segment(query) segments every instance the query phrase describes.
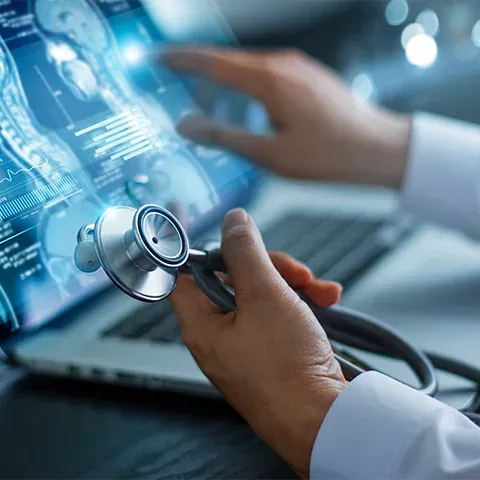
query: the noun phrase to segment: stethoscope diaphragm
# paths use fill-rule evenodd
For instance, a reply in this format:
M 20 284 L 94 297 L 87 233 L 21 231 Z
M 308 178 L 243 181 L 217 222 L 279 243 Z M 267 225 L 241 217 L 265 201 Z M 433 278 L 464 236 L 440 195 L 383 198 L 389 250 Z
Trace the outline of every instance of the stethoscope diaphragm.
M 184 265 L 188 258 L 188 241 L 181 225 L 159 207 L 150 206 L 138 210 L 128 207 L 114 207 L 109 209 L 97 220 L 93 233 L 94 237 L 93 242 L 101 265 L 112 282 L 127 294 L 135 299 L 146 302 L 155 302 L 165 299 L 172 292 L 175 287 L 178 275 L 178 268 Z M 156 262 L 162 262 L 163 269 Z

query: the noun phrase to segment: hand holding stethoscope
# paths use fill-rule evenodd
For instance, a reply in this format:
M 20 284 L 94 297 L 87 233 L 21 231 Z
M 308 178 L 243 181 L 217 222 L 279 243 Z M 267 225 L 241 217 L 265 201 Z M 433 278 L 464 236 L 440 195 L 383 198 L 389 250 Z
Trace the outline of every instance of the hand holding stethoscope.
M 191 250 L 187 235 L 180 222 L 169 210 L 155 205 L 146 205 L 136 210 L 129 207 L 112 207 L 100 216 L 95 225 L 88 225 L 81 228 L 78 234 L 78 243 L 75 253 L 75 263 L 80 270 L 87 273 L 96 271 L 102 267 L 112 282 L 129 296 L 144 302 L 156 302 L 166 299 L 175 288 L 179 272 L 184 271 L 192 274 L 197 284 L 209 299 L 226 313 L 236 309 L 235 292 L 216 273 L 228 273 L 218 244 L 210 242 Z M 426 356 L 389 327 L 376 320 L 341 307 L 321 308 L 306 300 L 331 340 L 349 345 L 362 343 L 371 350 L 376 345 L 392 356 L 405 360 L 415 372 L 420 381 L 422 392 L 433 395 L 438 387 L 433 365 Z M 347 378 L 353 378 L 366 370 L 337 352 L 336 356 Z

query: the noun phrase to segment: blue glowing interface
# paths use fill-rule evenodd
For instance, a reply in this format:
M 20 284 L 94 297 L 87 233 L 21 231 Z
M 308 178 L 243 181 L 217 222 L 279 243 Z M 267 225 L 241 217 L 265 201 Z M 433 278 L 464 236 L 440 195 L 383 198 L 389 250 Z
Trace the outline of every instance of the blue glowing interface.
M 73 258 L 77 231 L 82 224 L 92 223 L 108 206 L 148 203 L 175 204 L 183 210 L 192 228 L 198 228 L 209 214 L 216 209 L 233 190 L 247 189 L 256 174 L 250 165 L 223 151 L 186 142 L 176 133 L 175 126 L 182 116 L 198 110 L 183 82 L 170 71 L 142 59 L 145 49 L 164 44 L 166 40 L 138 1 L 130 0 L 1 0 L 0 8 L 0 322 L 11 327 L 19 325 L 27 329 L 41 325 L 60 311 L 106 286 L 105 273 L 83 274 L 74 267 Z M 149 184 L 142 183 L 148 173 Z

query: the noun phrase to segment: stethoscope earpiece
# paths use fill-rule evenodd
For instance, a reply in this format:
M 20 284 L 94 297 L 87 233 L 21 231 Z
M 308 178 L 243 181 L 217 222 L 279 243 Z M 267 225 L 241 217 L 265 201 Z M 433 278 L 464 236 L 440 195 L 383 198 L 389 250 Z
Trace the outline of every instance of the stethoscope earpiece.
M 80 229 L 77 236 L 77 245 L 75 251 L 74 261 L 78 269 L 85 273 L 93 273 L 101 268 L 101 263 L 97 254 L 92 236 L 94 232 L 95 225 L 87 225 Z

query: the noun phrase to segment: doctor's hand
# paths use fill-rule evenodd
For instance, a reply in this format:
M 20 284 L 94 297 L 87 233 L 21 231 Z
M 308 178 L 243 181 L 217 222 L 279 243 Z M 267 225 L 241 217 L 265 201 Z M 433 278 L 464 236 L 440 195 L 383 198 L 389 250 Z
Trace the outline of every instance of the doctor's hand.
M 335 73 L 306 55 L 295 51 L 262 52 L 204 48 L 172 48 L 162 55 L 162 61 L 172 69 L 205 77 L 251 95 L 263 103 L 269 113 L 275 132 L 270 136 L 257 136 L 222 125 L 216 125 L 204 117 L 186 117 L 179 126 L 179 133 L 200 143 L 219 145 L 239 153 L 276 172 L 290 177 L 371 184 L 398 187 L 402 183 L 409 147 L 410 119 L 376 107 L 358 102 Z
M 202 370 L 257 434 L 291 465 L 298 474 L 308 478 L 311 451 L 320 426 L 330 407 L 347 384 L 324 331 L 309 308 L 292 289 L 299 291 L 319 305 L 327 307 L 339 301 L 341 290 L 338 284 L 316 280 L 308 268 L 284 254 L 267 254 L 260 233 L 251 219 L 243 210 L 234 210 L 226 216 L 223 226 L 222 252 L 230 274 L 229 280 L 235 289 L 237 306 L 236 311 L 225 314 L 209 301 L 196 285 L 192 277 L 181 275 L 176 289 L 170 299 L 179 320 L 184 341 Z

